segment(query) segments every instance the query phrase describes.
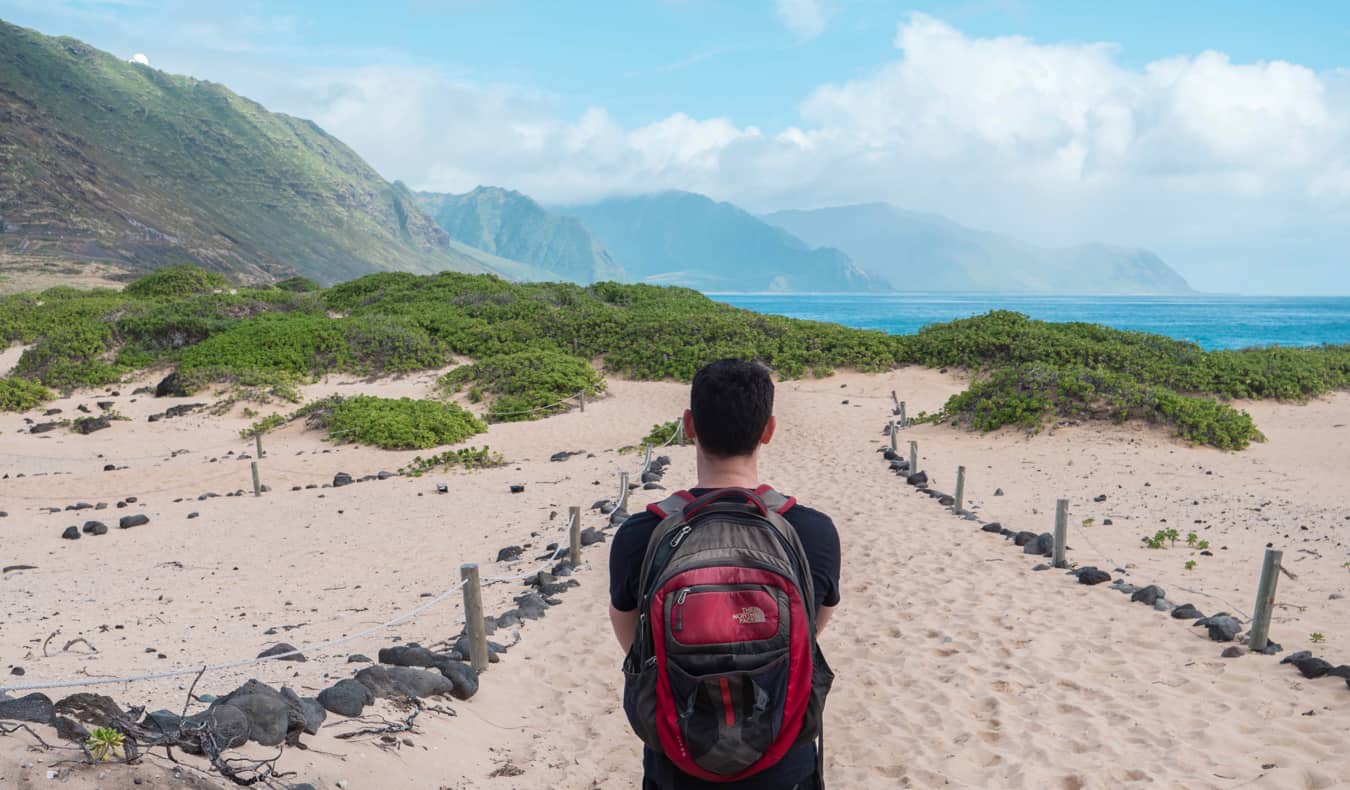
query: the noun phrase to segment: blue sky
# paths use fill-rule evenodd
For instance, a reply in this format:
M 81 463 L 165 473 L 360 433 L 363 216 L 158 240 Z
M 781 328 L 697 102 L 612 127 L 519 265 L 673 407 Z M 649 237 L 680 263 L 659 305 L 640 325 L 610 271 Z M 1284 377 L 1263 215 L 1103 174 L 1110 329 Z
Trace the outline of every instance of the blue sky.
M 554 204 L 667 188 L 696 190 L 758 210 L 882 200 L 1050 245 L 1095 241 L 1153 248 L 1201 288 L 1233 291 L 1350 293 L 1350 130 L 1350 11 L 1339 3 L 1137 2 L 1114 4 L 1004 0 L 899 3 L 876 0 L 644 0 L 566 3 L 535 0 L 391 0 L 381 3 L 113 0 L 0 0 L 0 17 L 47 33 L 72 35 L 123 56 L 142 51 L 156 67 L 218 81 L 277 110 L 312 118 L 356 149 L 384 174 L 421 188 L 460 192 L 482 182 L 514 187 Z

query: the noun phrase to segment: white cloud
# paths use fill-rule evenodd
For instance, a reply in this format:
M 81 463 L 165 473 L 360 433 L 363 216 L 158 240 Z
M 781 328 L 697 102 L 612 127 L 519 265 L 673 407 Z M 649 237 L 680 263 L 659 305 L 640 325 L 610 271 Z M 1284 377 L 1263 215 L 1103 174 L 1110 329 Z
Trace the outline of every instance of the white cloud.
M 781 21 L 801 39 L 808 40 L 819 36 L 826 28 L 827 16 L 819 0 L 775 0 L 776 11 Z
M 1135 68 L 1123 64 L 1112 44 L 1044 44 L 1022 37 L 974 38 L 933 17 L 915 13 L 896 26 L 896 58 L 857 80 L 819 86 L 801 101 L 796 125 L 766 131 L 724 117 L 700 118 L 678 111 L 639 125 L 625 125 L 600 106 L 569 115 L 555 97 L 518 87 L 456 79 L 424 64 L 305 70 L 286 81 L 262 73 L 230 83 L 270 107 L 313 119 L 362 154 L 386 176 L 437 191 L 464 191 L 483 183 L 517 188 L 543 201 L 563 203 L 672 188 L 689 189 L 758 209 L 880 200 L 946 214 L 970 224 L 1056 244 L 1092 240 L 1156 247 L 1208 287 L 1232 287 L 1222 272 L 1253 249 L 1271 250 L 1269 239 L 1319 239 L 1298 253 L 1313 258 L 1335 254 L 1334 239 L 1350 240 L 1350 72 L 1321 72 L 1283 61 L 1236 63 L 1218 51 L 1178 55 Z M 779 3 L 780 14 L 803 36 L 818 34 L 825 20 L 813 3 Z

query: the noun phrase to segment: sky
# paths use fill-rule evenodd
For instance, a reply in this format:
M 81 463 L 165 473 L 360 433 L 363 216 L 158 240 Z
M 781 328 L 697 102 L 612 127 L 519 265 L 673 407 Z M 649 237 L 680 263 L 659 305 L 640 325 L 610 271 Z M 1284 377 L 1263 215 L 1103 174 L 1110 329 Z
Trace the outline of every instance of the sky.
M 142 52 L 154 67 L 220 82 L 272 109 L 312 119 L 352 147 L 388 178 L 433 191 L 464 192 L 481 183 L 513 188 L 554 206 L 665 189 L 692 190 L 757 211 L 883 201 L 1047 245 L 1097 242 L 1153 249 L 1203 291 L 1350 295 L 1350 6 L 1340 2 L 1144 1 L 1110 4 L 1024 0 L 889 2 L 877 0 L 395 0 L 367 4 L 294 0 L 0 0 L 0 18 L 50 34 L 71 35 L 126 58 Z

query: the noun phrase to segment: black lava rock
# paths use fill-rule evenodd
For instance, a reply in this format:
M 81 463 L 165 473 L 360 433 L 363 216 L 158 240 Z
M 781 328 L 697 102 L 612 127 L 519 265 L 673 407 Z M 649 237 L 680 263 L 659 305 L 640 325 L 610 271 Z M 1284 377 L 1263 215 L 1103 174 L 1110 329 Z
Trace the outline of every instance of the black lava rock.
M 466 700 L 475 695 L 479 687 L 478 675 L 469 664 L 451 660 L 440 663 L 438 668 L 444 676 L 451 680 L 454 685 L 451 695 L 457 699 Z
M 1015 534 L 1013 538 L 1013 542 L 1015 546 L 1022 547 L 1026 546 L 1038 538 L 1038 534 L 1026 531 L 1020 531 Z
M 522 484 L 515 484 L 509 486 L 510 493 L 514 494 L 523 493 L 525 490 L 525 486 Z
M 1106 572 L 1094 567 L 1090 566 L 1078 570 L 1077 574 L 1079 583 L 1086 585 L 1095 585 L 1105 583 L 1111 581 L 1111 576 Z
M 78 419 L 72 423 L 72 430 L 79 434 L 85 435 L 111 427 L 111 420 L 106 416 L 98 416 L 100 417 L 84 418 Z
M 353 479 L 349 473 L 343 472 L 339 472 L 333 477 L 332 485 L 334 488 L 349 485 L 353 483 Z
M 61 423 L 57 422 L 49 422 L 32 425 L 29 429 L 29 434 L 38 434 L 45 433 L 60 427 Z
M 921 471 L 919 472 L 907 475 L 906 480 L 906 484 L 913 486 L 926 486 L 928 483 L 928 477 L 926 472 Z
M 1235 646 L 1230 646 L 1223 650 L 1220 655 L 1224 658 L 1235 658 L 1242 657 L 1246 651 L 1239 647 Z
M 126 529 L 137 526 L 148 524 L 150 519 L 144 514 L 135 514 L 122 517 L 119 521 L 118 525 L 120 529 Z
M 71 525 L 64 530 L 61 536 L 63 539 L 72 540 L 78 540 L 81 535 L 79 528 Z
M 347 659 L 347 663 L 372 663 L 371 659 L 363 654 L 350 654 Z
M 1134 592 L 1131 597 L 1131 602 L 1140 602 L 1152 607 L 1158 600 L 1167 598 L 1164 589 L 1155 585 L 1149 585 Z
M 419 645 L 404 645 L 379 649 L 378 658 L 380 663 L 394 666 L 409 667 L 434 668 L 444 661 L 446 657 Z
M 1185 603 L 1177 607 L 1172 611 L 1171 616 L 1176 619 L 1190 619 L 1188 620 L 1202 619 L 1205 615 L 1189 603 Z
M 1233 617 L 1225 613 L 1221 613 L 1213 616 L 1196 620 L 1194 625 L 1207 627 L 1209 638 L 1215 641 L 1226 642 L 1233 641 L 1241 629 L 1240 623 Z
M 284 686 L 281 690 L 281 695 L 288 705 L 290 716 L 288 727 L 288 735 L 294 738 L 298 738 L 297 725 L 299 730 L 312 735 L 317 734 L 326 717 L 327 713 L 321 704 L 314 698 L 303 698 L 291 689 Z
M 155 397 L 184 397 L 189 394 L 186 390 L 185 382 L 176 370 L 168 375 L 157 384 L 154 393 Z
M 1052 534 L 1048 533 L 1042 533 L 1032 540 L 1024 544 L 1024 553 L 1028 554 L 1044 556 L 1052 556 L 1054 552 L 1054 539 Z
M 434 673 L 421 669 L 393 666 L 389 667 L 377 665 L 363 669 L 357 673 L 355 680 L 368 689 L 374 698 L 424 697 L 449 694 L 453 691 L 454 685 L 452 681 L 439 672 Z
M 496 559 L 497 562 L 503 562 L 512 561 L 520 558 L 524 550 L 521 546 L 514 545 L 510 545 L 500 549 Z
M 981 531 L 992 533 L 1001 533 L 1003 529 L 1002 525 L 997 522 L 991 522 L 981 526 Z
M 40 693 L 33 693 L 16 699 L 6 699 L 0 700 L 0 720 L 20 721 L 46 724 L 51 722 L 56 716 L 56 711 L 49 697 Z
M 374 698 L 367 686 L 353 679 L 343 679 L 333 686 L 320 692 L 317 696 L 317 700 L 322 707 L 331 712 L 342 716 L 353 717 L 359 716 L 365 706 L 373 702 Z
M 255 680 L 252 679 L 211 706 L 215 707 L 233 706 L 243 712 L 249 723 L 249 739 L 265 746 L 274 746 L 284 742 L 291 727 L 291 709 L 285 698 L 276 690 Z
M 102 695 L 90 693 L 76 693 L 62 699 L 55 704 L 55 711 L 59 714 L 71 717 L 77 720 L 97 727 L 110 726 L 116 721 L 127 716 L 112 698 Z
M 603 542 L 607 539 L 604 534 L 592 527 L 587 527 L 580 533 L 580 542 L 583 547 L 589 546 L 598 543 Z
M 257 658 L 263 658 L 291 653 L 295 654 L 276 659 L 282 661 L 306 662 L 307 658 L 301 653 L 295 653 L 296 648 L 290 644 L 282 642 L 268 648 L 258 654 Z

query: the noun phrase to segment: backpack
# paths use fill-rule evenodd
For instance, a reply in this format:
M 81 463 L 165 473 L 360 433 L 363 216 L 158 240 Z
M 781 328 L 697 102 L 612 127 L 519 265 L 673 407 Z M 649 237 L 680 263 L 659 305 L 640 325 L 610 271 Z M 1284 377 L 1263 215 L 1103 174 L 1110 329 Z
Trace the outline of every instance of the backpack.
M 625 661 L 624 706 L 633 729 L 653 751 L 666 755 L 682 773 L 711 782 L 735 782 L 775 765 L 795 745 L 819 736 L 824 702 L 833 678 L 816 643 L 814 592 L 808 562 L 795 529 L 783 516 L 796 502 L 763 485 L 756 489 L 724 488 L 696 497 L 684 490 L 647 509 L 662 519 L 650 538 L 642 568 L 637 635 Z

